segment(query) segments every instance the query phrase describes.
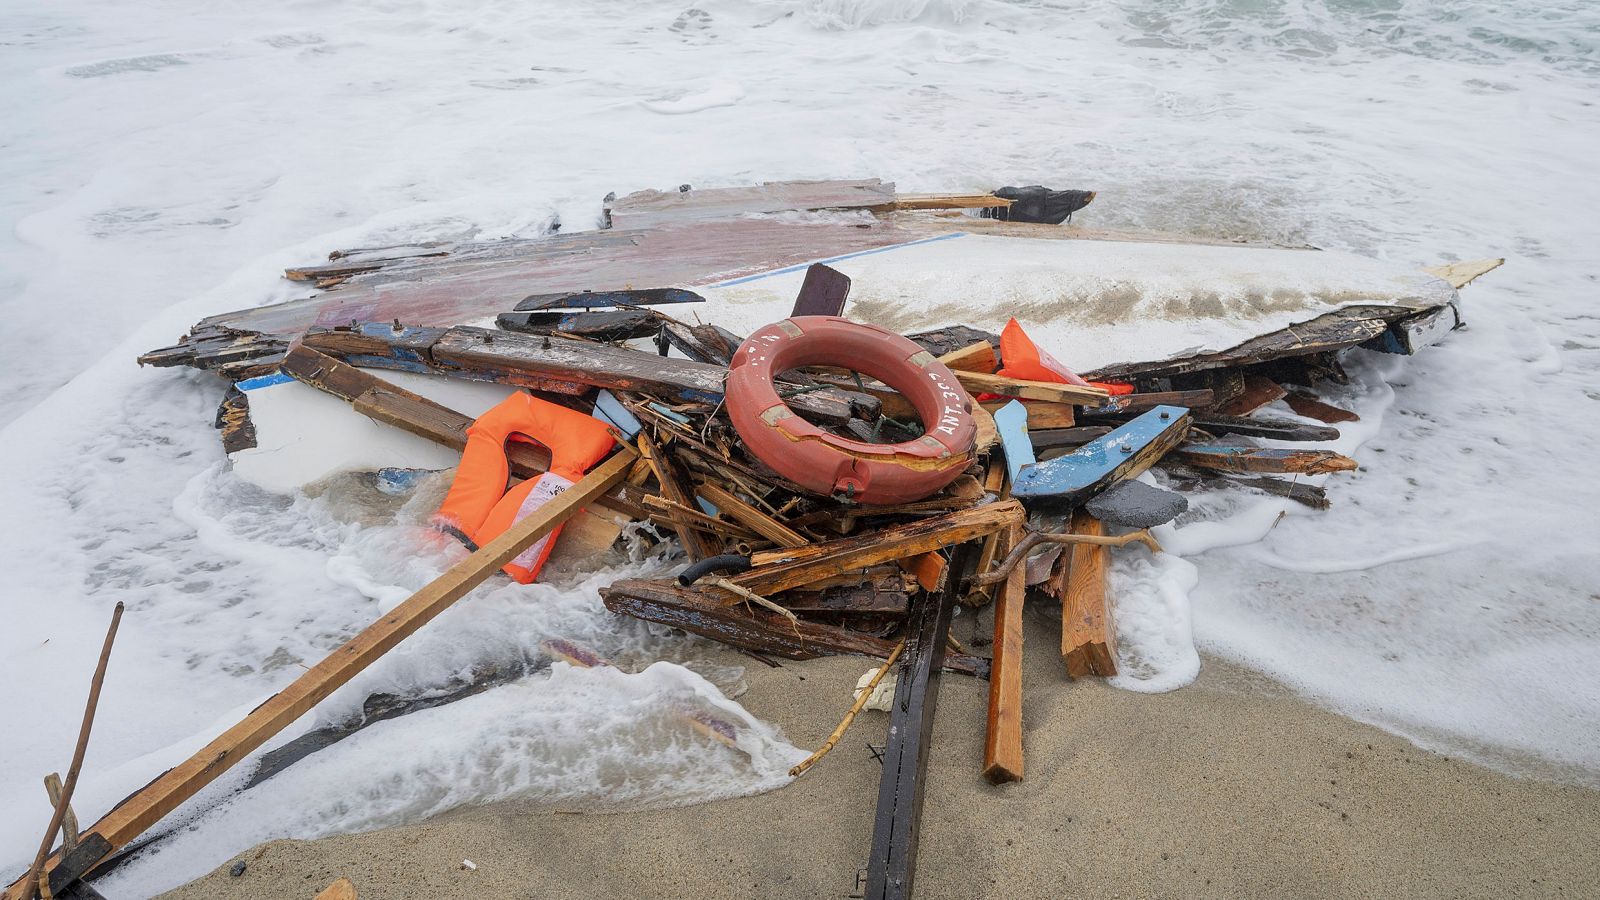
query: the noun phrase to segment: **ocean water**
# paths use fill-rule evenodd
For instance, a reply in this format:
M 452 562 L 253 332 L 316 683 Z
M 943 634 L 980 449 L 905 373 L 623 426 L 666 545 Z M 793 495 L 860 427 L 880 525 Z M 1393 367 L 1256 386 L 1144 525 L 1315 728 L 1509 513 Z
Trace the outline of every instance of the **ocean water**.
M 0 742 L 0 869 L 10 875 L 30 856 L 46 812 L 39 777 L 67 765 L 86 681 L 112 603 L 128 603 L 76 806 L 85 823 L 232 721 L 449 562 L 416 528 L 439 484 L 398 497 L 355 475 L 292 497 L 267 494 L 232 477 L 210 425 L 222 387 L 203 373 L 137 369 L 136 353 L 171 342 L 202 315 L 297 295 L 277 274 L 338 247 L 593 228 L 604 193 L 689 183 L 705 187 L 772 179 L 882 176 L 913 192 L 1041 183 L 1100 191 L 1078 223 L 1336 248 L 1408 265 L 1505 255 L 1507 266 L 1464 292 L 1468 328 L 1415 359 L 1361 356 L 1335 399 L 1364 414 L 1339 442 L 1364 468 L 1329 482 L 1334 508 L 1318 514 L 1245 493 L 1209 496 L 1162 536 L 1170 555 L 1120 557 L 1115 574 L 1131 689 L 1171 690 L 1194 678 L 1203 651 L 1241 661 L 1348 715 L 1506 770 L 1600 786 L 1600 514 L 1591 463 L 1600 439 L 1600 190 L 1591 161 L 1600 140 L 1600 5 L 1572 2 L 1239 2 L 1003 3 L 986 0 L 827 0 L 574 4 L 445 0 L 278 4 L 0 0 L 0 503 L 11 513 L 0 521 L 0 715 L 29 725 Z M 705 668 L 698 645 L 604 614 L 596 592 L 613 573 L 527 588 L 487 588 L 452 610 L 292 729 L 351 718 L 369 692 L 427 694 L 493 667 L 527 674 L 475 698 L 379 725 L 241 796 L 232 774 L 178 814 L 194 827 L 120 872 L 108 890 L 145 896 L 207 870 L 256 840 L 369 828 L 499 796 L 538 796 L 569 803 L 685 802 L 776 787 L 796 748 L 721 695 L 737 693 L 739 673 Z M 548 666 L 536 647 L 549 636 L 581 640 L 620 663 L 616 671 Z M 681 728 L 685 704 L 740 722 L 740 747 L 726 748 Z M 639 556 L 615 571 L 646 572 L 661 561 Z

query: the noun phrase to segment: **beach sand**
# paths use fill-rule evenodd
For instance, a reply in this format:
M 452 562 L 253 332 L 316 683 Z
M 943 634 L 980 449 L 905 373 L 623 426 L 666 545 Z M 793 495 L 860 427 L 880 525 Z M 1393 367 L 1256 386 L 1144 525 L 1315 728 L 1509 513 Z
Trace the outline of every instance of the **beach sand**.
M 929 766 L 916 887 L 918 898 L 1083 897 L 1600 897 L 1600 791 L 1505 775 L 1417 748 L 1405 740 L 1308 704 L 1256 674 L 1209 658 L 1197 683 L 1168 695 L 1143 695 L 1065 678 L 1056 645 L 1058 620 L 1030 607 L 1026 630 L 1024 719 L 1027 769 L 1024 782 L 994 788 L 980 777 L 987 683 L 954 674 L 944 677 Z M 223 862 L 213 873 L 166 895 L 175 898 L 309 898 L 340 876 L 350 877 L 362 898 L 844 897 L 857 892 L 856 879 L 868 852 L 880 768 L 866 745 L 884 743 L 888 714 L 868 711 L 828 757 L 792 785 L 772 793 L 682 808 L 598 814 L 517 801 L 460 809 L 419 824 L 310 841 L 274 841 Z M 727 652 L 727 661 L 749 665 L 746 708 L 781 727 L 798 747 L 818 746 L 848 706 L 851 688 L 870 661 L 836 657 L 771 668 Z M 979 632 L 967 616 L 954 631 L 963 640 Z M 237 858 L 248 862 L 242 877 L 228 874 Z

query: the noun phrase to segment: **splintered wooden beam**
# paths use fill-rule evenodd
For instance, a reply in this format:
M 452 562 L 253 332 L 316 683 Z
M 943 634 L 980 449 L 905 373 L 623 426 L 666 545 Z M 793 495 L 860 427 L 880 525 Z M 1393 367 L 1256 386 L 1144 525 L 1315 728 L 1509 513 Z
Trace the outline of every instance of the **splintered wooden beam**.
M 601 590 L 601 597 L 608 611 L 673 627 L 733 646 L 788 659 L 809 659 L 827 655 L 857 654 L 887 659 L 895 643 L 846 628 L 812 622 L 805 619 L 792 620 L 755 604 L 725 604 L 720 593 L 683 587 L 673 582 L 643 579 L 623 579 Z M 964 655 L 946 660 L 952 670 L 976 675 L 985 669 L 982 660 Z
M 1355 470 L 1359 467 L 1355 460 L 1332 451 L 1320 450 L 1291 450 L 1250 447 L 1184 444 L 1169 455 L 1170 460 L 1198 468 L 1218 471 L 1316 475 Z
M 688 482 L 681 468 L 675 460 L 665 455 L 661 447 L 642 430 L 637 437 L 642 455 L 648 462 L 659 484 L 662 496 L 668 500 L 685 507 L 691 506 L 694 502 L 688 491 Z M 687 524 L 674 521 L 673 527 L 691 561 L 698 561 L 717 554 L 721 548 L 718 542 Z
M 866 869 L 866 885 L 862 896 L 868 900 L 905 900 L 913 893 L 924 788 L 941 668 L 947 664 L 946 649 L 955 600 L 975 562 L 979 547 L 971 541 L 954 550 L 951 577 L 941 590 L 925 593 L 913 607 L 897 680 L 887 742 L 884 752 L 871 849 Z
M 1130 412 L 1143 412 L 1161 405 L 1200 408 L 1211 406 L 1216 400 L 1216 392 L 1209 388 L 1161 392 L 1147 392 L 1113 395 L 1098 405 L 1084 410 L 1085 417 Z
M 52 893 L 59 893 L 111 854 L 126 845 L 180 805 L 461 598 L 625 477 L 635 455 L 624 447 L 583 478 L 450 569 L 341 646 L 189 758 L 129 797 L 86 831 L 74 852 L 50 857 L 44 868 Z
M 972 394 L 988 393 L 1011 398 L 1074 404 L 1097 405 L 1104 402 L 1110 395 L 1105 389 L 1074 385 L 1016 379 L 998 375 L 956 370 L 954 374 L 965 389 Z
M 864 534 L 802 547 L 764 551 L 752 555 L 753 568 L 731 579 L 735 584 L 759 594 L 768 595 L 807 584 L 845 571 L 900 559 L 968 541 L 1021 522 L 1025 516 L 1020 503 L 1013 501 L 1001 501 Z
M 1024 774 L 1022 719 L 1022 697 L 1023 609 L 1025 593 L 1026 567 L 1016 566 L 999 589 L 994 612 L 994 631 L 983 774 L 991 782 L 996 784 L 1021 780 Z M 1022 534 L 1022 526 L 1013 526 L 1006 534 L 1006 551 Z
M 800 547 L 812 543 L 808 538 L 744 501 L 722 487 L 710 481 L 705 481 L 695 486 L 695 493 L 701 498 L 715 506 L 719 512 L 728 516 L 781 547 Z
M 894 202 L 871 208 L 883 211 L 956 209 L 977 208 L 1009 208 L 1015 201 L 986 193 L 984 194 L 896 194 Z
M 1012 495 L 1022 500 L 1058 504 L 1077 504 L 1120 481 L 1135 477 L 1147 469 L 1186 437 L 1191 421 L 1187 409 L 1160 405 L 1132 421 L 1068 454 L 1024 468 L 1012 486 Z
M 1061 596 L 1063 605 L 1061 643 L 1061 652 L 1069 676 L 1074 679 L 1094 675 L 1108 677 L 1116 674 L 1115 628 L 1107 601 L 1108 548 L 1091 544 L 1072 544 L 1066 547 L 1065 588 Z M 1104 527 L 1100 520 L 1080 508 L 1072 516 L 1071 533 L 1092 536 L 1104 536 Z

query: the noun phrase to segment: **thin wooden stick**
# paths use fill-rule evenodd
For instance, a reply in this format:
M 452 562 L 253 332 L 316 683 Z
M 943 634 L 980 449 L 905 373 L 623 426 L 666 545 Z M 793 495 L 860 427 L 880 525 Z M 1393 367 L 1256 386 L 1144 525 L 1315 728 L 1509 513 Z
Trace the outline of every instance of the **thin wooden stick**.
M 78 835 L 78 823 L 75 815 L 69 804 L 66 809 L 62 824 L 62 849 L 64 853 L 70 853 L 77 843 Z M 62 788 L 62 781 L 59 774 L 53 772 L 45 777 L 44 781 L 49 801 L 53 808 L 59 802 Z
M 862 691 L 842 720 L 822 746 L 808 757 L 790 769 L 789 774 L 793 778 L 801 775 L 833 748 L 852 723 L 854 718 L 865 705 L 882 679 L 896 661 L 906 646 L 903 638 L 896 646 Z
M 19 882 L 20 888 L 15 896 L 29 899 L 37 889 L 43 863 L 48 856 L 56 835 L 62 824 L 78 779 L 97 707 L 112 646 L 125 605 L 119 601 L 115 607 L 94 674 L 73 757 L 47 829 L 26 877 Z
M 727 591 L 747 601 L 755 603 L 781 615 L 787 618 L 793 624 L 798 625 L 798 619 L 795 613 L 771 600 L 730 581 L 724 577 L 707 578 L 707 584 Z
M 983 586 L 1004 581 L 1014 567 L 1035 547 L 1041 543 L 1070 544 L 1090 544 L 1100 546 L 1121 547 L 1133 542 L 1143 543 L 1153 552 L 1162 552 L 1162 548 L 1146 528 L 1118 536 L 1101 536 L 1080 534 L 1029 532 L 1012 550 L 1005 559 L 989 572 L 976 575 L 968 583 L 973 586 Z

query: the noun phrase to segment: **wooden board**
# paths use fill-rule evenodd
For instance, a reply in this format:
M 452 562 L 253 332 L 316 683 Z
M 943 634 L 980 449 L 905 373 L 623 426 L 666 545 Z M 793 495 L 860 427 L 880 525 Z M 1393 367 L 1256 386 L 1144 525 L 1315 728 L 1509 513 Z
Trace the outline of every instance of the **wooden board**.
M 893 184 L 874 178 L 857 180 L 768 182 L 755 186 L 637 191 L 611 201 L 606 208 L 608 220 L 614 228 L 651 228 L 662 224 L 732 218 L 754 213 L 767 213 L 794 210 L 842 209 L 879 207 L 892 208 L 897 200 Z
M 695 493 L 717 508 L 719 512 L 746 526 L 781 547 L 800 547 L 812 543 L 808 538 L 763 512 L 711 481 L 703 481 L 695 486 Z
M 1065 549 L 1069 556 L 1062 614 L 1061 651 L 1069 677 L 1076 679 L 1092 675 L 1108 677 L 1116 674 L 1115 628 L 1107 600 L 1108 547 L 1074 543 Z M 1080 508 L 1073 513 L 1071 533 L 1098 536 L 1104 535 L 1103 523 Z
M 998 368 L 999 364 L 993 345 L 985 341 L 979 341 L 964 348 L 938 356 L 938 361 L 953 371 L 964 371 L 985 374 L 993 374 Z
M 200 750 L 122 802 L 87 831 L 77 850 L 64 861 L 58 853 L 45 862 L 53 892 L 65 888 L 112 852 L 123 847 L 351 679 L 571 517 L 625 476 L 635 456 L 624 447 L 571 487 L 460 562 L 338 648 Z
M 1119 481 L 1135 477 L 1147 469 L 1187 436 L 1191 420 L 1186 409 L 1162 406 L 1149 411 L 1105 436 L 1094 440 L 1070 453 L 1024 469 L 1012 487 L 1012 495 L 1027 502 L 1064 505 L 1080 503 Z
M 1024 773 L 1022 714 L 1022 693 L 1023 613 L 1026 567 L 1018 564 L 1012 571 L 999 590 L 994 612 L 994 631 L 983 774 L 993 784 L 1022 780 Z M 1022 536 L 1022 527 L 1014 526 L 1008 532 L 1002 551 L 1006 551 Z
M 1029 430 L 1044 429 L 1070 428 L 1076 425 L 1076 413 L 1074 405 L 1063 403 L 1031 402 L 1027 404 Z M 1013 401 L 1008 399 L 989 401 L 982 401 L 979 405 L 993 414 Z

